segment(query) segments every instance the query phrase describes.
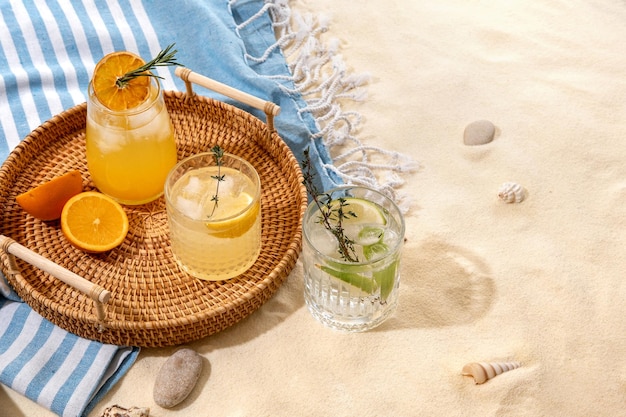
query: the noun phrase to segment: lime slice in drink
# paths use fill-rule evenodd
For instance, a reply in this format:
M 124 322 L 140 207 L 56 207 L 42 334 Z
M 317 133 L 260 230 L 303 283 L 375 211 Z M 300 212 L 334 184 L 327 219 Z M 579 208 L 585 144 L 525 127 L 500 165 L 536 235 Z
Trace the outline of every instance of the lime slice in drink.
M 343 199 L 344 203 L 342 208 L 343 214 L 342 226 L 347 237 L 354 241 L 357 245 L 364 246 L 372 244 L 382 240 L 387 222 L 383 208 L 375 203 L 355 197 L 348 197 Z M 331 209 L 333 212 L 333 216 L 337 216 L 337 211 L 341 205 L 339 199 L 331 201 Z
M 373 244 L 363 247 L 363 253 L 365 258 L 369 261 L 382 258 L 389 250 L 389 247 L 385 243 L 381 242 L 377 242 Z
M 373 278 L 355 272 L 347 271 L 351 267 L 343 265 L 344 270 L 340 270 L 329 267 L 325 265 L 317 265 L 321 270 L 329 275 L 342 281 L 362 291 L 364 296 L 372 294 L 380 287 L 380 297 L 382 301 L 386 301 L 394 286 L 398 261 L 396 260 L 383 269 L 373 272 Z
M 319 265 L 319 268 L 324 272 L 332 276 L 361 290 L 367 294 L 372 294 L 376 287 L 376 282 L 370 277 L 364 276 L 358 273 L 352 272 L 345 270 L 339 270 L 331 268 L 325 265 Z
M 385 225 L 387 221 L 381 207 L 374 203 L 369 201 L 354 197 L 345 197 L 344 213 L 349 212 L 353 213 L 356 216 L 349 216 L 344 219 L 344 225 L 353 224 L 374 224 Z M 339 201 L 334 199 L 330 206 L 336 210 L 339 206 Z
M 342 222 L 346 235 L 352 238 L 356 244 L 363 247 L 363 255 L 368 260 L 379 258 L 389 250 L 386 244 L 382 243 L 387 222 L 384 209 L 375 203 L 355 197 L 347 197 L 343 200 L 343 207 L 339 199 L 333 200 L 329 205 L 335 217 L 340 205 L 344 216 Z M 393 264 L 394 268 L 388 267 L 380 272 L 372 272 L 372 266 L 367 264 L 347 264 L 329 261 L 326 265 L 318 265 L 322 271 L 360 290 L 365 294 L 371 295 L 384 285 L 384 293 L 380 297 L 385 300 L 393 287 L 395 275 L 395 261 Z
M 398 261 L 396 260 L 390 264 L 384 269 L 377 271 L 373 273 L 375 281 L 377 282 L 380 287 L 380 292 L 381 300 L 385 301 L 393 289 L 395 280 Z
M 398 262 L 394 261 L 385 268 L 373 272 L 374 278 L 380 288 L 381 298 L 383 301 L 387 299 L 393 288 L 396 275 L 396 271 Z M 384 242 L 376 242 L 378 243 L 363 247 L 363 254 L 368 261 L 379 259 L 385 256 L 389 250 L 389 248 Z

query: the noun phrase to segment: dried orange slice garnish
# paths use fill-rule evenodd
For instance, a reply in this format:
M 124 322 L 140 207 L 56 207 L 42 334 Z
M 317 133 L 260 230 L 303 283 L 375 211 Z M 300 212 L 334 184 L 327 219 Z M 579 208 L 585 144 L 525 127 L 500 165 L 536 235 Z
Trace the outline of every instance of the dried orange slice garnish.
M 150 93 L 150 76 L 138 76 L 134 77 L 119 87 L 117 81 L 126 74 L 143 66 L 146 64 L 142 58 L 133 53 L 126 51 L 118 51 L 106 55 L 98 62 L 94 70 L 92 81 L 93 91 L 99 102 L 111 110 L 118 111 L 126 110 L 134 108 L 146 100 Z
M 61 217 L 61 225 L 62 231 L 66 238 L 76 247 L 87 252 L 96 253 L 104 252 L 113 249 L 123 242 L 128 232 L 129 222 L 123 207 L 113 199 L 99 192 L 89 191 L 75 195 L 64 206 Z
M 25 211 L 34 217 L 46 221 L 55 220 L 60 218 L 64 205 L 69 199 L 83 190 L 83 186 L 81 174 L 79 170 L 74 170 L 37 186 L 17 196 L 16 201 Z

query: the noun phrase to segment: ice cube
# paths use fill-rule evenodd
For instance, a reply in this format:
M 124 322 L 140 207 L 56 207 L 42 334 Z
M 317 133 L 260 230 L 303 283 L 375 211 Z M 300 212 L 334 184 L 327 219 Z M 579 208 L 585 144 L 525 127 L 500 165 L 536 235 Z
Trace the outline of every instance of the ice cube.
M 193 219 L 201 219 L 202 215 L 202 206 L 197 200 L 191 199 L 186 198 L 182 196 L 178 196 L 175 204 L 176 208 L 186 216 Z
M 363 247 L 363 253 L 365 258 L 369 261 L 373 261 L 385 257 L 389 251 L 389 247 L 384 243 L 380 242 L 377 242 L 371 245 Z
M 158 131 L 160 128 L 157 117 L 160 108 L 158 105 L 153 107 L 136 113 L 128 116 L 128 120 L 127 123 L 128 129 L 137 130 L 135 129 L 145 128 L 145 132 L 142 131 L 141 135 L 150 135 L 150 129 Z
M 232 193 L 233 184 L 233 180 L 232 175 L 229 175 L 223 168 L 220 173 L 222 177 L 222 179 L 219 183 L 219 191 L 221 195 L 230 194 Z
M 201 180 L 196 176 L 190 176 L 187 183 L 182 187 L 182 193 L 186 195 L 193 195 L 200 196 L 203 191 L 203 184 Z
M 232 178 L 232 182 L 230 185 L 230 195 L 234 197 L 235 198 L 237 198 L 246 187 L 247 183 L 247 179 L 244 177 L 240 175 L 233 175 Z
M 311 227 L 308 234 L 310 241 L 314 248 L 323 254 L 327 256 L 333 256 L 337 253 L 338 249 L 338 244 L 337 240 L 333 234 L 322 226 L 320 225 L 316 227 Z
M 101 154 L 105 155 L 107 154 L 121 151 L 125 143 L 124 137 L 115 135 L 110 135 L 105 138 L 97 143 L 98 148 Z
M 353 240 L 358 244 L 364 246 L 372 245 L 379 242 L 383 239 L 385 232 L 384 227 L 380 225 L 363 225 L 358 232 L 357 237 Z
M 388 229 L 385 234 L 382 242 L 388 246 L 393 247 L 396 243 L 398 239 L 398 236 L 396 232 L 392 229 Z

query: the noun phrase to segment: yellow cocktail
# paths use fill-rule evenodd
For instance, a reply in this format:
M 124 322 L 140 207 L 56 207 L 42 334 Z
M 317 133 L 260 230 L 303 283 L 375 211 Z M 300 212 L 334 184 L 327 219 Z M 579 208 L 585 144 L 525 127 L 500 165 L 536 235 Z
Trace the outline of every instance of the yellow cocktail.
M 153 200 L 162 195 L 165 179 L 170 169 L 176 164 L 177 156 L 173 129 L 160 89 L 158 81 L 152 80 L 149 97 L 142 104 L 131 110 L 113 111 L 103 106 L 93 94 L 93 88 L 90 83 L 89 92 L 88 113 L 86 127 L 86 153 L 89 171 L 96 186 L 100 191 L 125 204 L 142 204 Z
M 185 159 L 173 168 L 166 181 L 165 191 L 172 252 L 183 270 L 198 278 L 210 280 L 225 280 L 241 274 L 252 266 L 260 253 L 261 243 L 261 220 L 260 179 L 253 167 L 246 161 L 234 155 L 223 154 L 217 166 L 214 153 L 202 153 Z
M 136 54 L 126 51 L 113 52 L 103 57 L 95 67 L 88 91 L 86 131 L 86 156 L 91 178 L 100 191 L 125 204 L 143 204 L 162 196 L 166 176 L 177 160 L 177 154 L 173 130 L 157 77 L 150 71 L 158 66 L 179 65 L 173 58 L 176 52 L 172 44 L 147 63 Z

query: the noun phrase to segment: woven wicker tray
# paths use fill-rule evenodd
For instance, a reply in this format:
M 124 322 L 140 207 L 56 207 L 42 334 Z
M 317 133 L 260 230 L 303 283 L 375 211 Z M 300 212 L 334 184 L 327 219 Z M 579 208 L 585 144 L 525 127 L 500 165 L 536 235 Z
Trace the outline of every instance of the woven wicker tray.
M 249 160 L 261 176 L 262 194 L 262 249 L 258 260 L 246 273 L 227 281 L 212 282 L 195 279 L 180 270 L 170 251 L 167 222 L 163 197 L 146 205 L 125 207 L 130 223 L 130 232 L 122 245 L 104 254 L 87 254 L 71 246 L 61 232 L 59 221 L 43 222 L 30 217 L 15 203 L 15 196 L 41 183 L 73 169 L 81 170 L 85 190 L 95 189 L 86 167 L 85 140 L 86 103 L 76 106 L 56 116 L 33 131 L 13 151 L 0 169 L 0 234 L 47 258 L 109 292 L 111 297 L 103 305 L 89 292 L 68 284 L 34 266 L 0 249 L 1 268 L 16 292 L 41 315 L 66 330 L 87 338 L 113 344 L 149 347 L 177 345 L 199 339 L 225 329 L 251 314 L 272 296 L 293 269 L 301 248 L 301 218 L 307 203 L 298 161 L 273 128 L 273 116 L 279 109 L 271 103 L 262 101 L 186 70 L 176 73 L 186 81 L 187 93 L 164 91 L 165 101 L 174 126 L 179 159 L 206 150 L 217 144 L 226 150 Z M 193 94 L 191 81 L 265 110 L 267 124 L 248 113 L 222 102 Z

